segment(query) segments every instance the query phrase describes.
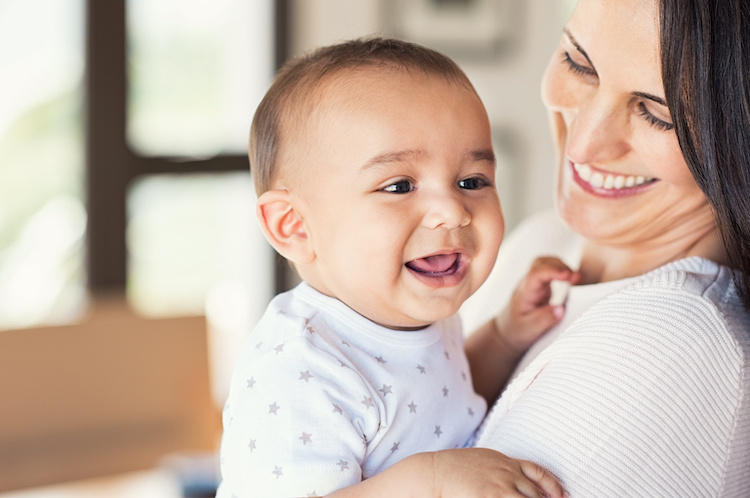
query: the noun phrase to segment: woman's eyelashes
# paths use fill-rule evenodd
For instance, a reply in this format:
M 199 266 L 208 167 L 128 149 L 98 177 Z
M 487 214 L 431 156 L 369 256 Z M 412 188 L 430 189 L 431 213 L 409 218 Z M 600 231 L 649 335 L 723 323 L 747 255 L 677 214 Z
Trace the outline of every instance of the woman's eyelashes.
M 643 102 L 638 103 L 638 111 L 641 116 L 652 126 L 659 130 L 668 131 L 674 129 L 674 124 L 664 121 L 658 118 L 651 113 Z
M 650 125 L 655 128 L 662 131 L 669 131 L 675 128 L 673 124 L 658 118 L 651 113 L 643 102 L 640 102 L 637 107 L 639 115 Z M 572 73 L 581 76 L 594 77 L 598 76 L 596 71 L 592 68 L 584 65 L 579 64 L 572 59 L 569 52 L 565 51 L 563 53 L 563 62 Z
M 584 65 L 579 64 L 572 59 L 569 52 L 565 51 L 563 53 L 563 61 L 570 71 L 578 75 L 593 76 L 598 75 L 594 69 Z

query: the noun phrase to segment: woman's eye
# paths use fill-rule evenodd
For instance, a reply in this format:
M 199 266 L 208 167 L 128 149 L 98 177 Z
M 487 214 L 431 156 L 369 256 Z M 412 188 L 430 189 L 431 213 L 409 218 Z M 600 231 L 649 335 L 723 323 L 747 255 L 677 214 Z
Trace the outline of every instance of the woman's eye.
M 473 177 L 458 181 L 458 186 L 463 189 L 470 190 L 477 190 L 485 187 L 491 185 L 488 181 L 482 178 L 478 177 Z
M 407 180 L 400 180 L 383 188 L 382 191 L 399 194 L 404 194 L 412 191 L 416 188 L 411 181 Z
M 665 131 L 669 131 L 674 129 L 674 124 L 664 121 L 654 116 L 647 108 L 645 104 L 642 102 L 638 104 L 638 109 L 639 113 L 650 125 L 659 130 Z
M 565 51 L 563 54 L 563 63 L 567 66 L 569 70 L 575 74 L 589 76 L 596 76 L 597 74 L 595 70 L 587 66 L 582 65 L 575 62 L 570 56 L 569 52 Z

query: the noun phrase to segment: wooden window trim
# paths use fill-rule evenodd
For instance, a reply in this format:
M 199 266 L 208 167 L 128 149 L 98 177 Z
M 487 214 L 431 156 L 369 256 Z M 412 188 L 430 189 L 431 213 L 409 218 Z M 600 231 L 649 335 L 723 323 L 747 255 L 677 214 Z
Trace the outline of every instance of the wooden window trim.
M 87 239 L 87 268 L 89 289 L 94 293 L 124 291 L 127 278 L 126 214 L 127 190 L 133 180 L 146 174 L 177 174 L 207 172 L 248 171 L 248 157 L 239 155 L 225 155 L 199 160 L 186 160 L 164 157 L 149 157 L 136 154 L 128 146 L 126 138 L 127 100 L 126 0 L 86 0 L 86 28 L 84 112 L 85 132 L 85 186 L 88 214 Z M 277 69 L 286 60 L 288 53 L 289 0 L 275 0 L 274 11 L 275 20 L 274 59 Z M 281 259 L 276 258 L 276 292 L 287 288 L 288 266 Z

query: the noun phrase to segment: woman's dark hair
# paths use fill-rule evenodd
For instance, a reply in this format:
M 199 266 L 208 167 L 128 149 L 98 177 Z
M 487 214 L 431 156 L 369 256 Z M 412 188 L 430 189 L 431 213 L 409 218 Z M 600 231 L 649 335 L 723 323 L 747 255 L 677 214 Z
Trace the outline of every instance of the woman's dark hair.
M 746 0 L 660 0 L 662 74 L 666 98 L 683 155 L 694 178 L 712 206 L 720 233 L 728 253 L 730 265 L 739 270 L 735 279 L 746 308 L 750 309 L 750 2 Z

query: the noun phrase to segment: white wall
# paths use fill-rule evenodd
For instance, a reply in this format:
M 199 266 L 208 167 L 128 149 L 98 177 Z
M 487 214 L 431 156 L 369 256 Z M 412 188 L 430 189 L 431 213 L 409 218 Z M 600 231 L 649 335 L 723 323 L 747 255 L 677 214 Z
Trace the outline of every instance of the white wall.
M 545 110 L 540 99 L 540 80 L 545 67 L 560 36 L 562 27 L 570 10 L 570 0 L 504 0 L 508 3 L 505 9 L 513 19 L 506 25 L 513 35 L 508 50 L 496 57 L 480 59 L 463 56 L 454 57 L 467 73 L 487 107 L 494 132 L 499 136 L 499 155 L 500 190 L 509 228 L 528 215 L 550 207 L 552 203 L 554 153 Z M 376 33 L 392 34 L 387 19 L 392 5 L 386 0 L 292 0 L 292 52 L 297 53 L 345 39 Z M 395 2 L 412 0 L 390 0 Z

